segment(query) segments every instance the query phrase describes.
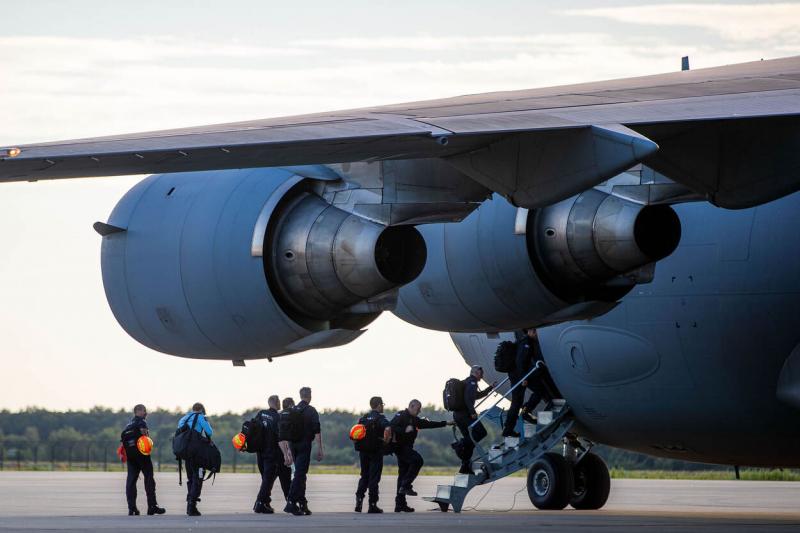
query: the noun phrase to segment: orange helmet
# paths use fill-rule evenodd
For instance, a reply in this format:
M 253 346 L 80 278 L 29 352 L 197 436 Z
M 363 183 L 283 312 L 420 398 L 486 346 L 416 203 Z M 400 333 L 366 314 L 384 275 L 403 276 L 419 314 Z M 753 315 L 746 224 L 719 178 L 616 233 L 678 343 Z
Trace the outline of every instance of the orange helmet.
M 235 449 L 240 451 L 245 449 L 246 443 L 246 436 L 242 433 L 237 433 L 232 439 L 232 443 Z
M 152 439 L 148 436 L 140 436 L 137 440 L 136 444 L 138 451 L 142 454 L 147 456 L 151 454 L 154 445 Z
M 359 441 L 365 438 L 366 434 L 366 429 L 365 425 L 359 423 L 352 426 L 349 436 L 352 441 Z

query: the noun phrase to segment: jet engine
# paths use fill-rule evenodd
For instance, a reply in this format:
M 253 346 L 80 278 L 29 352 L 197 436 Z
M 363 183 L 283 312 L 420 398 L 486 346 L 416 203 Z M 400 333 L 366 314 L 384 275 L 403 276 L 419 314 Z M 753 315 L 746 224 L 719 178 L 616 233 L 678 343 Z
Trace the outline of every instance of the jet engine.
M 680 220 L 668 205 L 642 205 L 593 188 L 578 195 L 538 210 L 518 209 L 497 194 L 460 223 L 427 225 L 420 228 L 428 249 L 428 262 L 419 277 L 401 289 L 395 314 L 408 322 L 431 329 L 454 332 L 499 332 L 597 316 L 610 310 L 635 284 L 651 281 L 655 262 L 673 252 L 680 239 Z
M 100 225 L 103 238 L 101 253 L 103 280 L 107 298 L 117 320 L 133 338 L 152 349 L 179 356 L 240 361 L 338 345 L 353 341 L 380 312 L 380 305 L 370 304 L 373 297 L 384 295 L 417 277 L 425 262 L 425 243 L 417 230 L 409 226 L 386 227 L 335 207 L 314 193 L 320 183 L 284 169 L 267 168 L 154 175 L 145 179 L 128 192 L 114 208 L 107 225 Z

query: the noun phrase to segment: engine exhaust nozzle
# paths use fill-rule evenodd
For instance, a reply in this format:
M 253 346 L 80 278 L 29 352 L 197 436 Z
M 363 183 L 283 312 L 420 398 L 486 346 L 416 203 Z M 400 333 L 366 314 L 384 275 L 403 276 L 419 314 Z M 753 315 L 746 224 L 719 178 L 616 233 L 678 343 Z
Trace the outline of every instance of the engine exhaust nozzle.
M 578 288 L 593 284 L 600 284 L 664 258 L 673 252 L 679 243 L 681 232 L 680 220 L 672 208 L 665 205 L 642 205 L 593 189 L 538 211 L 529 232 L 536 263 L 549 279 L 561 287 Z
M 277 282 L 285 299 L 294 310 L 309 318 L 327 320 L 335 317 L 349 306 L 407 283 L 416 278 L 423 269 L 426 258 L 425 242 L 417 230 L 410 226 L 386 227 L 332 206 L 314 194 L 302 193 L 288 206 L 275 228 L 270 265 L 273 277 Z

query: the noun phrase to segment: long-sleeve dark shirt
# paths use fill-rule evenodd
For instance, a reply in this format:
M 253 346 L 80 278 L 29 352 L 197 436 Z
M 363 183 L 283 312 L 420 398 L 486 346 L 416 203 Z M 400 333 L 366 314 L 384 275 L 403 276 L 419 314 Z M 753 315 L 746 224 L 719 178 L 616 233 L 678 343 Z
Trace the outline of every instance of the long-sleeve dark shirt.
M 447 421 L 431 421 L 425 418 L 411 415 L 407 408 L 395 414 L 391 422 L 392 430 L 399 448 L 413 447 L 419 430 L 424 429 L 437 428 L 446 427 Z M 412 430 L 406 431 L 410 425 Z
M 313 441 L 316 435 L 321 433 L 321 429 L 319 415 L 316 409 L 307 402 L 303 400 L 297 404 L 296 408 L 302 409 L 303 419 L 303 440 L 310 442 Z
M 513 372 L 509 372 L 512 382 L 516 383 L 528 373 L 538 361 L 543 361 L 543 357 L 538 339 L 532 339 L 526 336 L 517 342 L 517 349 L 515 361 L 515 368 Z
M 480 399 L 488 395 L 494 387 L 490 386 L 483 390 L 478 390 L 478 380 L 473 376 L 471 375 L 465 379 L 464 396 L 464 400 L 467 412 L 471 415 L 476 414 L 475 405 L 476 400 Z

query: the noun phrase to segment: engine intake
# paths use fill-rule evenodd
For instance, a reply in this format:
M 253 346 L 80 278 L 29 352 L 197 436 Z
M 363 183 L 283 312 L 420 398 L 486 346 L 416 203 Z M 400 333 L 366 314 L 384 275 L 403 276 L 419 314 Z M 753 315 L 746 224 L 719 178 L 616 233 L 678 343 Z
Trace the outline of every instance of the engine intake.
M 519 215 L 525 214 L 497 194 L 460 223 L 426 225 L 419 228 L 427 244 L 428 260 L 419 278 L 401 288 L 396 314 L 405 320 L 422 327 L 451 332 L 499 332 L 597 316 L 606 312 L 637 283 L 649 280 L 653 270 L 645 267 L 670 254 L 676 247 L 680 238 L 680 221 L 669 206 L 643 206 L 593 189 L 545 208 L 529 212 L 526 220 Z

